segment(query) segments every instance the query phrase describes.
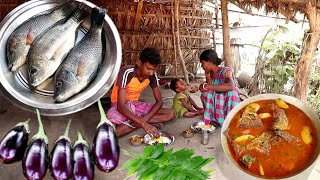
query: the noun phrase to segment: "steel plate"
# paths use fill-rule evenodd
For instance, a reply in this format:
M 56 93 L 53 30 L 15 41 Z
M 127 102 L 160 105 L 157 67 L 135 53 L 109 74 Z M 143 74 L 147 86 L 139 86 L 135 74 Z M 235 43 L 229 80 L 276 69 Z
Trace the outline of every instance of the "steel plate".
M 7 39 L 14 30 L 19 25 L 33 16 L 46 11 L 49 11 L 67 1 L 68 0 L 33 0 L 19 6 L 12 11 L 4 18 L 0 24 L 0 87 L 3 94 L 12 102 L 22 108 L 34 112 L 37 107 L 42 115 L 55 116 L 64 115 L 79 111 L 89 106 L 94 103 L 106 93 L 111 87 L 120 69 L 122 52 L 119 34 L 114 24 L 108 15 L 105 16 L 104 31 L 106 42 L 106 53 L 98 73 L 96 77 L 85 90 L 62 103 L 55 103 L 53 97 L 53 89 L 54 85 L 51 78 L 35 89 L 32 89 L 27 80 L 26 67 L 22 67 L 18 72 L 12 73 L 8 68 L 6 53 L 6 47 Z M 85 26 L 83 26 L 78 33 L 78 41 L 82 38 L 86 30 Z M 91 8 L 96 6 L 88 1 L 77 0 L 78 2 L 82 2 Z
M 168 132 L 164 131 L 160 131 L 159 134 L 160 132 L 160 137 L 158 137 L 162 139 L 162 141 L 160 142 L 156 140 L 156 139 L 149 136 L 149 134 L 146 134 L 144 137 L 144 143 L 148 144 L 149 145 L 155 145 L 159 143 L 163 143 L 166 146 L 172 144 L 175 140 L 175 139 L 174 135 Z

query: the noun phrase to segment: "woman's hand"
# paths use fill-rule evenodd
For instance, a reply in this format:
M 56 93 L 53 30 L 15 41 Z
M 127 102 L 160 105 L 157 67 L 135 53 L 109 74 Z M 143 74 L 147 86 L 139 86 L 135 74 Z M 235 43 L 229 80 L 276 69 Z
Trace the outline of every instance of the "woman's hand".
M 208 84 L 206 83 L 202 83 L 201 85 L 200 83 L 199 90 L 203 92 L 203 91 L 207 91 L 208 90 L 207 87 Z

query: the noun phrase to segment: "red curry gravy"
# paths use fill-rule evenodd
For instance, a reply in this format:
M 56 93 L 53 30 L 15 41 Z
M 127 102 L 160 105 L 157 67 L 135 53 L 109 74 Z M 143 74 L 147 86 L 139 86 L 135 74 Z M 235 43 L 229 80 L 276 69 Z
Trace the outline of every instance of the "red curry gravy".
M 276 146 L 271 145 L 270 154 L 269 156 L 258 152 L 254 150 L 246 150 L 237 157 L 229 140 L 228 145 L 230 150 L 233 157 L 238 163 L 242 168 L 246 169 L 256 175 L 260 177 L 259 164 L 260 163 L 263 169 L 264 173 L 264 177 L 270 177 L 277 178 L 285 176 L 296 172 L 305 167 L 313 153 L 315 149 L 317 138 L 315 133 L 316 131 L 311 121 L 301 110 L 294 106 L 288 103 L 289 107 L 288 109 L 284 109 L 289 122 L 290 129 L 285 130 L 295 137 L 296 137 L 300 140 L 297 142 L 291 143 L 283 141 Z M 264 132 L 268 130 L 273 130 L 273 117 L 262 119 L 263 127 L 257 129 L 253 128 L 244 128 L 238 127 L 238 121 L 243 113 L 246 107 L 237 113 L 232 120 L 229 126 L 228 137 L 233 139 L 244 134 L 249 134 L 258 137 Z M 273 114 L 272 110 L 268 106 L 268 104 L 276 102 L 273 100 L 269 100 L 267 101 L 261 101 L 255 102 L 260 105 L 260 109 L 257 112 L 257 114 L 264 113 L 268 113 Z M 303 126 L 309 126 L 311 130 L 312 142 L 309 144 L 305 144 L 301 137 L 301 133 Z M 244 154 L 249 154 L 253 156 L 257 158 L 249 168 L 243 164 L 240 159 Z

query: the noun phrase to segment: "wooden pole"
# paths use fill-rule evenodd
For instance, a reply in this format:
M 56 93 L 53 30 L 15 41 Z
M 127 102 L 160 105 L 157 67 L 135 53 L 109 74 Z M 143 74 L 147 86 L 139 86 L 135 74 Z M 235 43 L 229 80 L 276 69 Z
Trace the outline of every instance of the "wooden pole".
M 139 29 L 139 27 L 141 19 L 141 12 L 143 5 L 143 0 L 139 0 L 138 7 L 137 5 L 137 10 L 136 14 L 135 19 L 134 29 L 135 31 Z
M 229 30 L 228 13 L 228 0 L 221 0 L 221 8 L 222 14 L 222 18 L 223 42 L 223 53 L 224 57 L 223 59 L 225 63 L 225 66 L 230 67 L 232 67 L 232 61 L 230 47 L 230 35 Z
M 184 61 L 180 45 L 179 22 L 179 6 L 180 0 L 175 0 L 174 9 L 174 15 L 175 19 L 174 26 L 174 33 L 176 41 L 176 49 L 180 59 L 181 65 L 183 69 L 185 80 L 186 83 L 189 84 L 188 72 L 186 68 L 185 61 Z
M 316 3 L 312 3 L 312 0 L 306 2 L 306 12 L 305 12 L 309 20 L 310 31 L 307 33 L 304 41 L 304 45 L 302 51 L 301 57 L 297 65 L 295 72 L 294 81 L 295 79 L 294 96 L 304 102 L 308 101 L 307 100 L 307 96 L 309 85 L 309 80 L 311 72 L 311 69 L 312 65 L 320 38 L 320 14 L 318 10 L 317 11 Z
M 172 13 L 172 35 L 173 39 L 174 51 L 175 67 L 175 78 L 179 77 L 178 76 L 178 69 L 177 54 L 176 40 L 175 35 L 175 26 L 174 28 L 175 20 L 174 11 L 175 9 L 173 8 L 171 9 Z M 171 3 L 173 3 L 172 1 Z

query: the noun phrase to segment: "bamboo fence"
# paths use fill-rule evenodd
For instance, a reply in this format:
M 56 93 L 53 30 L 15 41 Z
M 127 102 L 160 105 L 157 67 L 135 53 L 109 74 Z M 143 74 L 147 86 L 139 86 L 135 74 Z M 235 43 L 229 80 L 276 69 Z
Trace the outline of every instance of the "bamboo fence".
M 199 55 L 204 50 L 213 47 L 213 13 L 202 8 L 203 0 L 156 0 L 156 3 L 150 3 L 146 1 L 141 1 L 135 2 L 131 0 L 91 0 L 92 3 L 107 9 L 107 13 L 115 24 L 120 34 L 123 52 L 122 65 L 135 64 L 141 50 L 147 47 L 156 47 L 160 52 L 163 60 L 158 72 L 160 76 L 169 77 L 184 76 L 183 63 L 189 75 L 196 75 L 199 64 Z M 25 0 L 0 0 L 0 21 L 13 9 L 17 6 L 25 2 Z M 174 7 L 178 5 L 178 15 L 174 14 Z M 176 38 L 175 30 L 178 32 L 179 43 L 175 42 Z M 175 25 L 178 21 L 179 23 Z

